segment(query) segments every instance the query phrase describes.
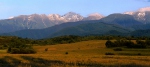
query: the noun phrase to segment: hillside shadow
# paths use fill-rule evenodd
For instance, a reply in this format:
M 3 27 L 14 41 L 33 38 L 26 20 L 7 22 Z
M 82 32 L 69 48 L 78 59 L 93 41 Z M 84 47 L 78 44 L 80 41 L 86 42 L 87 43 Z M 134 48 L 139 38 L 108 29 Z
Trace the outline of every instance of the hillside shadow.
M 9 56 L 4 56 L 6 57 L 0 58 L 0 67 L 15 67 L 21 64 L 21 61 L 17 59 L 13 58 Z
M 134 64 L 129 64 L 123 65 L 124 64 L 109 65 L 105 65 L 101 64 L 97 63 L 99 64 L 92 62 L 87 62 L 89 63 L 81 61 L 73 62 L 65 63 L 67 62 L 56 60 L 48 60 L 40 58 L 36 58 L 28 56 L 21 56 L 22 59 L 29 61 L 29 63 L 23 63 L 22 61 L 15 58 L 8 56 L 4 56 L 6 57 L 0 58 L 0 67 L 60 67 L 58 66 L 64 67 L 68 66 L 73 67 L 71 66 L 84 67 L 148 67 L 150 66 L 139 65 L 132 63 Z
M 14 66 L 10 65 L 10 63 L 5 60 L 7 59 L 3 58 L 0 58 L 0 67 L 12 67 Z
M 28 56 L 21 56 L 21 58 L 22 58 L 29 61 L 31 63 L 29 65 L 32 67 L 44 67 L 57 66 L 64 65 L 64 62 L 57 60 L 47 60 L 40 58 L 35 58 Z
M 62 67 L 71 66 L 77 66 L 81 67 L 79 66 L 83 67 L 81 66 L 86 67 L 100 67 L 104 65 L 99 64 L 94 64 L 96 63 L 92 64 L 94 63 L 89 63 L 79 62 L 81 61 L 77 62 L 73 62 L 67 63 L 63 61 L 55 60 L 48 60 L 40 58 L 36 58 L 28 56 L 21 56 L 21 58 L 22 58 L 29 61 L 30 62 L 30 66 L 33 67 L 45 67 L 58 66 L 62 66 L 60 67 L 64 66 Z

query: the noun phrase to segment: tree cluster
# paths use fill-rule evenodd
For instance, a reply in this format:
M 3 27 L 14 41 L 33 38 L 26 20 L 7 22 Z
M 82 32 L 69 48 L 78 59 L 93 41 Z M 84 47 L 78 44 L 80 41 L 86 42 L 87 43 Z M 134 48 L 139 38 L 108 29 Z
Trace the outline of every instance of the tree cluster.
M 150 46 L 150 40 L 142 40 L 144 41 L 140 40 L 136 40 L 136 42 L 135 43 L 130 40 L 117 40 L 113 42 L 109 40 L 107 40 L 105 44 L 107 48 L 116 47 L 121 47 L 134 48 L 145 48 L 149 46 Z
M 33 46 L 25 44 L 20 41 L 16 41 L 18 42 L 14 42 L 10 43 L 8 48 L 7 52 L 13 54 L 29 54 L 36 53 L 36 51 L 31 47 Z

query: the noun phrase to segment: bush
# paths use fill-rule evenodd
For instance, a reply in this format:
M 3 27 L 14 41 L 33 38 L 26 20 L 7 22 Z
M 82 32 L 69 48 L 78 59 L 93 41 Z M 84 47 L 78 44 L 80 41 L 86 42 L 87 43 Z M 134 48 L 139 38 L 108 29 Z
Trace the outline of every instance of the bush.
M 11 47 L 9 47 L 7 51 L 7 53 L 10 53 L 11 51 Z
M 2 45 L 1 47 L 0 45 L 0 49 L 3 49 Z
M 112 49 L 115 51 L 122 51 L 122 48 L 114 48 L 116 49 Z
M 7 49 L 7 47 L 0 45 L 0 50 Z
M 65 52 L 65 54 L 68 54 L 68 52 Z
M 32 48 L 32 46 L 31 45 L 27 45 L 20 42 L 14 42 L 10 44 L 8 49 L 7 52 L 13 54 L 32 54 L 37 52 Z
M 48 48 L 45 48 L 45 51 L 48 51 Z
M 136 54 L 139 55 L 143 55 L 140 53 Z
M 26 49 L 14 48 L 8 48 L 8 51 L 6 52 L 13 54 L 32 54 L 37 52 L 33 49 Z
M 20 55 L 20 49 L 16 48 L 12 48 L 10 53 L 13 54 L 18 54 L 19 53 Z
M 108 52 L 106 53 L 104 54 L 106 55 L 116 55 L 113 53 Z
M 105 44 L 107 48 L 114 47 L 113 41 L 112 43 L 109 39 Z
M 150 40 L 146 40 L 145 43 L 146 45 L 150 46 Z
M 135 44 L 133 48 L 146 48 L 146 45 L 144 44 Z
M 133 42 L 129 40 L 117 40 L 113 42 L 112 43 L 109 39 L 105 44 L 107 48 L 114 47 L 121 47 L 134 48 L 145 48 L 149 45 L 146 45 L 150 43 L 148 41 L 144 42 L 146 41 L 136 40 L 136 44 Z M 114 49 L 116 52 L 118 50 L 119 52 L 119 49 Z
M 36 53 L 36 51 L 32 49 L 22 49 L 16 48 L 12 48 L 10 53 L 13 54 L 31 54 Z

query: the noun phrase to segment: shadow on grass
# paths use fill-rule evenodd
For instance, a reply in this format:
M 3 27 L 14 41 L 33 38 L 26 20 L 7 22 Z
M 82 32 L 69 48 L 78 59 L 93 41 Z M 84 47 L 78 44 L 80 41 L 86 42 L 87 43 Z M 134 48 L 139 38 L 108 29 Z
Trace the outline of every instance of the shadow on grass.
M 22 58 L 29 61 L 30 62 L 30 66 L 33 67 L 44 67 L 57 66 L 65 66 L 63 67 L 70 66 L 78 66 L 91 67 L 91 66 L 98 67 L 103 66 L 100 64 L 87 63 L 83 62 L 73 62 L 67 63 L 62 61 L 56 60 L 47 60 L 40 58 L 35 58 L 28 56 L 21 56 L 21 58 Z
M 26 60 L 30 62 L 29 63 L 25 63 L 21 62 L 22 61 L 9 56 L 4 56 L 6 57 L 0 58 L 0 67 L 57 67 L 55 66 L 60 67 L 65 67 L 70 66 L 68 67 L 72 66 L 70 67 L 74 66 L 79 67 L 147 67 L 149 66 L 145 66 L 134 64 L 130 64 L 124 65 L 120 64 L 114 65 L 108 65 L 98 64 L 91 61 L 87 63 L 88 62 L 84 62 L 80 61 L 67 63 L 63 61 L 55 60 L 48 60 L 40 58 L 36 58 L 29 56 L 22 56 L 20 57 Z
M 0 67 L 15 67 L 19 65 L 21 65 L 21 61 L 17 59 L 13 58 L 9 56 L 4 56 L 6 57 L 0 58 Z
M 55 66 L 53 65 L 58 66 L 65 64 L 64 63 L 64 62 L 57 60 L 47 60 L 40 58 L 35 58 L 28 56 L 21 56 L 21 58 L 22 58 L 29 61 L 31 63 L 27 65 L 30 65 L 28 66 L 35 67 L 46 67 Z
M 10 65 L 10 63 L 6 61 L 6 58 L 0 58 L 0 67 L 12 67 L 14 66 Z

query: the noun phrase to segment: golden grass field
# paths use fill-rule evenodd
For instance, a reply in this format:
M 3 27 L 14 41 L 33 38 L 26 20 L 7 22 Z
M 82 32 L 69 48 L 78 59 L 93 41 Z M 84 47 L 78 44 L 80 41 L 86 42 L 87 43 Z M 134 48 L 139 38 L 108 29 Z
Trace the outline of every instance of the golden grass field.
M 34 50 L 35 48 L 37 52 L 36 54 L 10 54 L 6 53 L 6 50 L 0 50 L 1 55 L 0 56 L 0 67 L 150 67 L 150 49 L 131 49 L 123 48 L 123 51 L 114 51 L 113 48 L 106 48 L 105 45 L 106 40 L 92 40 L 88 41 L 84 41 L 75 43 L 67 44 L 50 45 L 42 46 L 34 46 Z M 116 54 L 114 55 L 106 55 L 104 54 L 108 52 Z M 46 48 L 48 48 L 48 51 L 45 51 Z M 142 55 L 138 55 L 139 52 Z

